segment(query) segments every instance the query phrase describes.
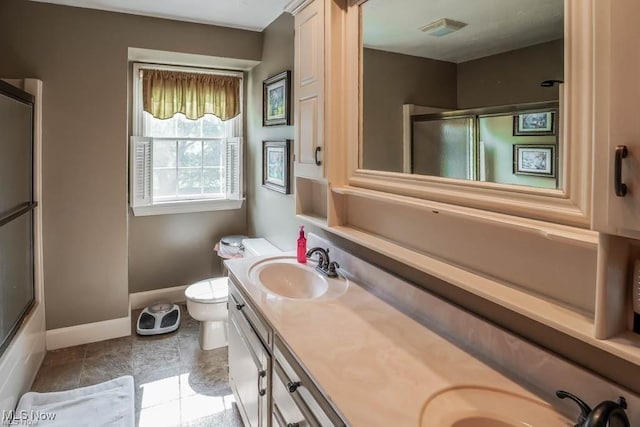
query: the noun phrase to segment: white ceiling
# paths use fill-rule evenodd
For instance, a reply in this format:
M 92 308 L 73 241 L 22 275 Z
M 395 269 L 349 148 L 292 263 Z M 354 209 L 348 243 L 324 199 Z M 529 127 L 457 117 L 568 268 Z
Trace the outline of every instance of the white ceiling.
M 261 31 L 283 12 L 284 7 L 288 0 L 133 0 L 34 0 L 37 1 L 86 8 L 96 9 L 177 20 Z
M 363 37 L 365 46 L 376 49 L 458 63 L 548 41 L 563 38 L 564 0 L 368 0 L 363 6 Z M 448 18 L 466 23 L 467 26 L 458 31 L 442 37 L 435 37 L 424 33 L 418 28 L 442 18 Z

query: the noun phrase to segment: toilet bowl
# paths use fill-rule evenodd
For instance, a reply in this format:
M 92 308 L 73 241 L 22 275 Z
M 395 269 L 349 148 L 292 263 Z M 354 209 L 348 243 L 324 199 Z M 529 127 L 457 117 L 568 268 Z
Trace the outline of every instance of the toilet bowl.
M 202 350 L 210 350 L 226 346 L 227 342 L 228 312 L 227 306 L 228 290 L 228 277 L 219 277 L 202 280 L 186 287 L 185 294 L 187 309 L 192 318 L 200 322 L 199 333 L 199 343 Z M 261 238 L 254 239 L 244 239 L 242 243 L 244 247 L 244 257 L 250 257 L 273 255 L 282 252 L 265 239 Z
M 195 283 L 186 288 L 185 295 L 187 305 L 187 309 L 192 318 L 200 322 L 199 331 L 199 343 L 202 350 L 209 350 L 222 347 L 227 346 L 227 326 L 228 314 L 227 309 L 228 281 L 228 277 L 220 277 L 203 280 Z

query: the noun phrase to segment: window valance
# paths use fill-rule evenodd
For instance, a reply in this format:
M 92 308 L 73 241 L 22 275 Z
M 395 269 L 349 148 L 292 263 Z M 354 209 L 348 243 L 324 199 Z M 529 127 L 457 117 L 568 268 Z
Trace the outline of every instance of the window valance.
M 207 114 L 212 114 L 223 120 L 228 120 L 240 114 L 240 87 L 241 81 L 239 77 L 160 70 L 145 70 L 143 72 L 143 109 L 158 119 L 167 119 L 172 117 L 177 113 L 182 113 L 189 119 L 196 120 Z

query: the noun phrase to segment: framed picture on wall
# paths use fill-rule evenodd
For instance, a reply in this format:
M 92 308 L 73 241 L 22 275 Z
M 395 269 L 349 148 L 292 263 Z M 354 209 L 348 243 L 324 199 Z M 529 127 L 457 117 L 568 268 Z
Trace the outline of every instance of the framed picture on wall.
M 537 112 L 514 115 L 513 136 L 530 136 L 551 135 L 555 135 L 555 112 L 551 111 L 545 112 Z
M 521 175 L 531 175 L 547 177 L 555 177 L 556 162 L 555 155 L 555 145 L 548 144 L 542 145 L 517 144 L 513 146 L 513 173 Z
M 291 71 L 284 71 L 263 81 L 263 126 L 291 125 L 290 93 L 290 83 Z
M 291 171 L 291 140 L 277 140 L 273 141 L 263 141 L 263 155 L 262 178 L 262 183 L 263 187 L 285 194 L 291 194 L 291 183 L 290 179 Z

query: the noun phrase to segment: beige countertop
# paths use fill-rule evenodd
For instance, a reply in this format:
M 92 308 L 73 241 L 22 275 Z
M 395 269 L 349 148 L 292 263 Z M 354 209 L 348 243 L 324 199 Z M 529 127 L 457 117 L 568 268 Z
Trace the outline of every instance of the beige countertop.
M 449 388 L 468 385 L 487 386 L 513 392 L 538 400 L 536 396 L 502 374 L 378 298 L 354 282 L 350 282 L 346 292 L 334 298 L 307 301 L 287 299 L 274 295 L 249 279 L 248 272 L 251 265 L 262 258 L 227 260 L 228 270 L 274 330 L 289 347 L 322 391 L 354 427 L 391 426 L 420 426 L 421 413 L 427 400 L 439 392 Z

